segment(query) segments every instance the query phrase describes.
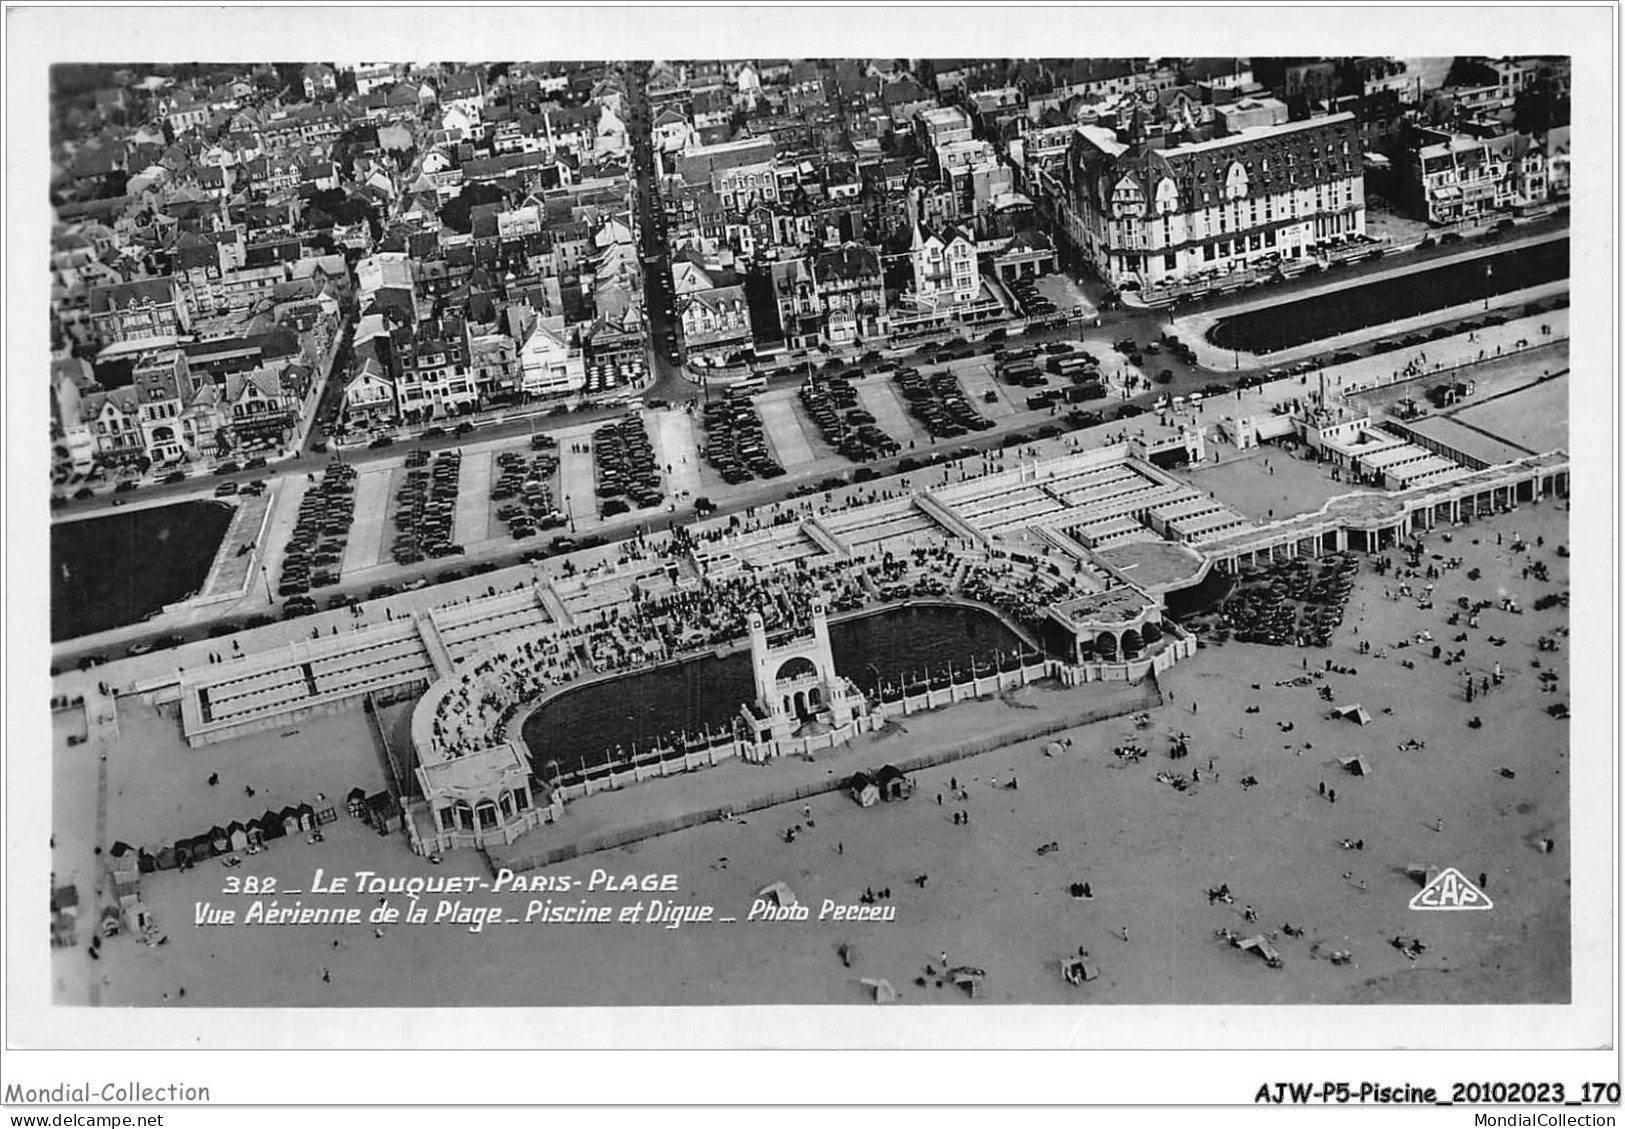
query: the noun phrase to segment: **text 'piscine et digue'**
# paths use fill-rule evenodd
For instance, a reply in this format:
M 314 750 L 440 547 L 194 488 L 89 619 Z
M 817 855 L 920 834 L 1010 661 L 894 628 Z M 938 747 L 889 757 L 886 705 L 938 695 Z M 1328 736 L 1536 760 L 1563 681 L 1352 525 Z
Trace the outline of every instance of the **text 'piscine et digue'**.
M 194 902 L 195 927 L 268 926 L 371 926 L 379 936 L 392 925 L 435 925 L 460 927 L 476 934 L 497 925 L 652 925 L 674 930 L 686 925 L 813 922 L 888 922 L 896 919 L 896 906 L 824 898 L 802 903 L 786 890 L 765 890 L 734 908 L 678 899 L 682 892 L 680 874 L 669 872 L 617 872 L 598 867 L 585 874 L 520 874 L 503 867 L 492 877 L 473 875 L 400 876 L 365 870 L 339 875 L 318 868 L 304 886 L 288 886 L 274 876 L 226 877 L 220 899 Z M 650 894 L 669 895 L 664 897 L 626 897 Z

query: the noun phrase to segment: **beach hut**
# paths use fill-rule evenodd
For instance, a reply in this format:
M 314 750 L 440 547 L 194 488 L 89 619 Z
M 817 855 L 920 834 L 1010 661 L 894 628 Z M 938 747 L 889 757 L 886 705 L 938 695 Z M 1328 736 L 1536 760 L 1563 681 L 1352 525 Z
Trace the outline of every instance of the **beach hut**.
M 280 814 L 268 808 L 257 820 L 264 842 L 268 843 L 273 840 L 283 838 L 286 832 Z
M 1369 724 L 1372 720 L 1372 715 L 1361 705 L 1357 703 L 1351 705 L 1336 707 L 1332 712 L 1334 718 L 1351 720 L 1362 726 Z
M 246 850 L 249 841 L 247 827 L 242 822 L 233 820 L 227 827 L 230 849 L 234 851 L 241 851 Z
M 860 981 L 865 986 L 871 988 L 874 994 L 874 1002 L 878 1004 L 888 1004 L 896 1001 L 898 997 L 897 991 L 889 981 L 883 978 L 875 979 L 865 978 Z
M 401 807 L 392 794 L 387 791 L 381 791 L 367 798 L 368 818 L 381 836 L 404 828 L 404 817 Z
M 141 848 L 137 854 L 138 871 L 142 874 L 152 873 L 158 869 L 155 856 L 145 848 Z
M 117 936 L 121 930 L 121 914 L 119 908 L 108 904 L 102 908 L 100 916 L 100 929 L 103 936 L 109 938 Z
M 348 793 L 346 799 L 348 815 L 355 818 L 367 818 L 367 797 L 363 789 L 358 786 L 351 789 Z
M 914 787 L 912 779 L 894 766 L 890 764 L 883 766 L 875 778 L 882 799 L 888 802 L 906 800 L 911 796 Z
M 115 880 L 113 887 L 115 900 L 123 907 L 139 900 L 140 890 L 140 884 L 138 878 Z
M 79 898 L 76 886 L 70 884 L 53 888 L 50 906 L 52 915 L 51 940 L 54 947 L 71 947 L 77 945 L 77 923 L 79 911 Z
M 194 863 L 202 862 L 215 856 L 214 844 L 210 833 L 206 832 L 194 836 L 188 841 L 190 845 Z
M 226 828 L 217 824 L 210 829 L 209 836 L 214 854 L 221 855 L 228 853 L 232 848 L 230 835 Z
M 74 947 L 77 943 L 77 905 L 69 907 L 53 908 L 51 931 L 51 943 L 57 947 Z
M 315 810 L 315 824 L 318 826 L 336 821 L 338 819 L 334 805 L 328 803 L 327 805 Z
M 309 832 L 317 826 L 316 811 L 313 805 L 308 802 L 302 802 L 296 806 L 300 830 Z
M 156 857 L 156 864 L 159 871 L 174 870 L 178 865 L 178 861 L 174 844 L 167 844 L 159 848 Z
M 293 836 L 298 834 L 301 829 L 301 822 L 299 810 L 295 806 L 289 805 L 280 810 L 277 814 L 281 821 L 283 830 L 285 836 Z
M 767 901 L 780 908 L 792 907 L 798 905 L 798 899 L 789 886 L 782 881 L 776 881 L 756 892 L 757 899 Z
M 1347 773 L 1357 776 L 1368 776 L 1372 774 L 1371 767 L 1362 756 L 1356 755 L 1351 757 L 1341 758 L 1340 763 Z
M 847 781 L 847 788 L 852 797 L 861 807 L 868 808 L 878 802 L 880 794 L 879 789 L 874 780 L 867 773 L 857 772 Z
M 194 855 L 190 838 L 176 841 L 174 848 L 175 867 L 184 871 L 194 865 Z

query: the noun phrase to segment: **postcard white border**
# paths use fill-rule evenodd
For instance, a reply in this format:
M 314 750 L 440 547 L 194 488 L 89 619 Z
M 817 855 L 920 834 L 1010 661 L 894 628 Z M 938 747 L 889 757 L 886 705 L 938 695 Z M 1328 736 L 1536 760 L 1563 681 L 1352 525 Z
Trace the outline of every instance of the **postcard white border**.
M 1539 1069 L 1496 1048 L 1593 1048 L 1591 1064 L 1617 1079 L 1617 720 L 1610 672 L 1617 672 L 1617 11 L 1607 6 L 1141 6 L 868 6 L 460 7 L 11 8 L 6 12 L 5 377 L 5 1033 L 9 1074 L 43 1078 L 103 1070 L 212 1076 L 241 1101 L 285 1101 L 283 1088 L 265 1077 L 266 1049 L 304 1070 L 301 1101 L 366 1101 L 355 1080 L 366 1073 L 413 1078 L 413 1101 L 537 1101 L 533 1061 L 485 1051 L 480 1060 L 399 1056 L 305 1054 L 292 1048 L 937 1048 L 932 1055 L 886 1057 L 888 1081 L 857 1100 L 1044 1101 L 1232 1101 L 1240 1060 L 1279 1060 L 1279 1053 L 1176 1054 L 1172 1049 L 1273 1047 L 1332 1052 L 1340 1073 L 1393 1071 L 1374 1047 L 1451 1047 L 1426 1056 L 1426 1074 L 1441 1077 L 1539 1077 Z M 1575 560 L 1573 638 L 1572 705 L 1573 1003 L 1560 1007 L 1036 1008 L 755 1008 L 256 1011 L 246 1026 L 244 1013 L 52 1008 L 42 886 L 49 864 L 39 812 L 49 812 L 47 630 L 43 400 L 46 247 L 50 220 L 43 190 L 45 69 L 52 60 L 315 59 L 332 57 L 343 43 L 349 54 L 386 58 L 861 57 L 1357 54 L 1571 54 L 1576 152 L 1573 224 L 1574 401 L 1609 408 L 1572 414 Z M 800 1056 L 738 1050 L 726 1055 L 618 1055 L 610 1075 L 634 1068 L 666 1100 L 782 1101 L 823 1098 L 793 1084 Z M 550 1100 L 625 1099 L 624 1091 L 596 1086 L 583 1055 L 549 1055 Z M 948 1048 L 1097 1048 L 1098 1054 L 959 1055 Z M 200 1055 L 182 1050 L 243 1044 L 247 1026 L 258 1054 Z M 818 1074 L 838 1079 L 851 1067 L 844 1053 L 819 1054 Z M 48 1045 L 129 1048 L 125 1051 L 27 1052 Z M 480 1091 L 470 1095 L 459 1062 L 478 1070 Z M 1148 1090 L 1146 1054 L 1106 1048 L 1158 1049 Z

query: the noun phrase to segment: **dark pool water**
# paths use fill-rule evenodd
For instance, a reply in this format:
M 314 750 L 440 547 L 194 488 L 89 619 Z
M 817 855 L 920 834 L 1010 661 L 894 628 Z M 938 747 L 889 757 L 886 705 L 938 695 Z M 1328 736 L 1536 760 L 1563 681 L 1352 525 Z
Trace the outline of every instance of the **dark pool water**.
M 1399 320 L 1502 293 L 1566 278 L 1569 273 L 1569 241 L 1562 238 L 1515 250 L 1244 313 L 1218 322 L 1208 334 L 1209 340 L 1223 348 L 1259 353 L 1279 350 L 1371 326 Z
M 166 605 L 185 598 L 201 588 L 234 513 L 233 506 L 213 501 L 194 501 L 51 525 L 51 629 L 53 642 L 139 622 Z
M 756 697 L 748 652 L 742 651 L 723 658 L 703 657 L 586 686 L 553 699 L 527 719 L 521 734 L 539 774 L 550 780 L 554 774 L 548 762 L 557 760 L 560 772 L 567 776 L 579 763 L 596 764 L 615 751 L 647 750 L 667 736 L 731 728 L 741 704 Z M 882 681 L 890 684 L 945 672 L 949 663 L 961 670 L 973 659 L 988 663 L 1021 647 L 1020 639 L 995 615 L 975 608 L 940 606 L 900 607 L 830 624 L 831 647 L 837 670 L 870 692 Z

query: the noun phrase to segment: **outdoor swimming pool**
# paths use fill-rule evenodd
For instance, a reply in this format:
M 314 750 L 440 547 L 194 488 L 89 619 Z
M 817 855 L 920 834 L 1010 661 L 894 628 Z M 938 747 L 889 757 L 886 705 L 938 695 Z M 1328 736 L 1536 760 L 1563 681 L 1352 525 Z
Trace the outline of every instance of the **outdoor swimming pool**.
M 1206 335 L 1212 343 L 1222 348 L 1264 354 L 1371 326 L 1392 322 L 1479 299 L 1566 278 L 1569 272 L 1569 241 L 1564 238 L 1300 300 L 1253 310 L 1218 321 Z
M 591 684 L 559 695 L 534 712 L 524 723 L 522 737 L 539 772 L 546 762 L 556 761 L 565 775 L 583 761 L 597 762 L 619 747 L 627 755 L 634 747 L 646 751 L 664 738 L 730 728 L 743 703 L 756 697 L 748 650 L 721 657 L 705 656 Z M 831 648 L 837 671 L 870 692 L 880 684 L 944 672 L 949 663 L 960 669 L 971 661 L 992 662 L 1002 652 L 1022 647 L 1021 640 L 992 613 L 971 607 L 925 605 L 892 608 L 830 624 Z
M 235 514 L 233 506 L 213 501 L 196 501 L 53 524 L 51 531 L 51 632 L 53 642 L 137 623 L 159 610 L 196 592 L 207 578 L 214 556 Z

